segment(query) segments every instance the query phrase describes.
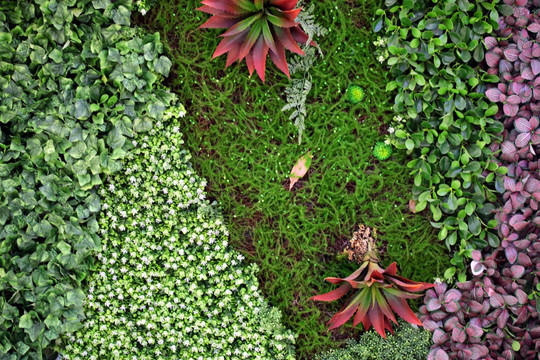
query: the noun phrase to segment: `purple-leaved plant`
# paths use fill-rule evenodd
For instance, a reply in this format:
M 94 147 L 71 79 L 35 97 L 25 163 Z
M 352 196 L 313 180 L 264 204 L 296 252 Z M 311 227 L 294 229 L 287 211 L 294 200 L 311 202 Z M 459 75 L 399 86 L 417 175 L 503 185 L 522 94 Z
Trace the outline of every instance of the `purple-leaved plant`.
M 497 76 L 500 82 L 487 89 L 486 94 L 489 100 L 500 105 L 496 118 L 504 124 L 503 142 L 491 144 L 490 149 L 497 154 L 500 166 L 504 166 L 509 170 L 497 184 L 498 191 L 502 193 L 501 204 L 496 216 L 501 243 L 497 249 L 485 249 L 483 253 L 477 250 L 472 252 L 473 260 L 471 264 L 472 280 L 457 284 L 457 289 L 447 289 L 447 284 L 440 284 L 426 292 L 425 303 L 420 309 L 422 322 L 433 334 L 434 343 L 428 356 L 429 360 L 461 359 L 483 359 L 490 360 L 517 359 L 536 360 L 540 352 L 540 325 L 537 300 L 533 293 L 538 287 L 540 275 L 540 182 L 538 153 L 540 149 L 540 38 L 540 0 L 504 0 L 505 4 L 513 7 L 513 14 L 499 18 L 499 28 L 495 37 L 491 36 L 484 39 L 487 50 L 485 57 L 488 74 Z

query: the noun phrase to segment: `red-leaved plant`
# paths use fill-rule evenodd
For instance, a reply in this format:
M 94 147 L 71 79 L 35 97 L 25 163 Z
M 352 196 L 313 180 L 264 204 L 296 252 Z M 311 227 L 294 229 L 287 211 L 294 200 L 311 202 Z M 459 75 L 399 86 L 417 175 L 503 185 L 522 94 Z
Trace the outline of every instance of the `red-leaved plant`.
M 487 48 L 486 61 L 490 75 L 498 75 L 500 82 L 496 86 L 487 90 L 485 95 L 493 102 L 503 104 L 502 108 L 495 117 L 504 123 L 503 142 L 499 144 L 491 144 L 490 149 L 499 156 L 500 164 L 508 168 L 508 172 L 497 185 L 498 190 L 503 194 L 502 199 L 504 204 L 496 216 L 502 241 L 501 245 L 510 264 L 514 264 L 518 255 L 518 250 L 514 243 L 528 234 L 537 233 L 540 222 L 539 202 L 540 198 L 540 176 L 538 172 L 539 161 L 537 155 L 540 150 L 540 61 L 540 17 L 537 11 L 540 1 L 514 0 L 505 0 L 505 4 L 513 6 L 513 14 L 499 19 L 498 39 L 490 36 L 484 40 Z
M 324 279 L 334 284 L 341 284 L 340 287 L 328 293 L 312 297 L 311 300 L 326 301 L 332 301 L 337 300 L 352 291 L 354 292 L 344 307 L 329 320 L 329 330 L 336 328 L 344 324 L 354 315 L 353 326 L 357 326 L 361 321 L 366 331 L 372 326 L 384 338 L 386 329 L 393 333 L 390 321 L 397 323 L 393 313 L 394 312 L 408 322 L 417 325 L 423 325 L 407 304 L 406 299 L 418 298 L 422 295 L 412 293 L 425 290 L 434 286 L 434 284 L 415 282 L 397 275 L 397 267 L 395 262 L 384 269 L 379 266 L 379 261 L 376 250 L 370 249 L 366 254 L 359 269 L 345 279 L 332 277 Z
M 298 43 L 305 44 L 308 40 L 308 35 L 299 27 L 299 23 L 294 21 L 300 12 L 302 8 L 295 8 L 299 0 L 204 0 L 198 10 L 214 15 L 200 28 L 228 28 L 228 30 L 220 36 L 224 38 L 217 47 L 212 58 L 228 53 L 226 67 L 237 61 L 241 62 L 245 57 L 250 77 L 255 69 L 261 80 L 265 81 L 266 58 L 268 54 L 278 68 L 290 78 L 285 52 L 285 48 L 297 54 L 305 55 Z M 315 45 L 312 41 L 310 44 Z
M 427 291 L 424 299 L 425 305 L 420 308 L 421 319 L 425 327 L 433 333 L 433 344 L 427 360 L 447 360 L 451 359 L 468 360 L 481 359 L 485 360 L 514 359 L 534 360 L 540 351 L 540 325 L 536 302 L 531 300 L 523 289 L 529 289 L 537 284 L 540 271 L 540 242 L 534 233 L 516 244 L 520 250 L 515 264 L 508 263 L 501 247 L 483 261 L 479 250 L 474 250 L 472 256 L 475 263 L 481 263 L 484 273 L 480 276 L 475 276 L 472 281 L 457 284 L 457 289 L 448 290 L 446 284 L 439 284 L 433 289 Z

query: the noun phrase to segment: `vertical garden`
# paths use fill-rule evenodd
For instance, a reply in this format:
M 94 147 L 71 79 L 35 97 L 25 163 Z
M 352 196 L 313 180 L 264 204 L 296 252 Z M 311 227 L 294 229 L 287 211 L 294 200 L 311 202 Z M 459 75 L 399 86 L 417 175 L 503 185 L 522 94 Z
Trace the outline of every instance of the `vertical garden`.
M 333 0 L 174 0 L 37 0 L 0 2 L 0 359 L 226 359 L 355 359 L 536 359 L 540 350 L 540 212 L 540 80 L 540 3 L 536 0 L 473 1 L 467 0 Z

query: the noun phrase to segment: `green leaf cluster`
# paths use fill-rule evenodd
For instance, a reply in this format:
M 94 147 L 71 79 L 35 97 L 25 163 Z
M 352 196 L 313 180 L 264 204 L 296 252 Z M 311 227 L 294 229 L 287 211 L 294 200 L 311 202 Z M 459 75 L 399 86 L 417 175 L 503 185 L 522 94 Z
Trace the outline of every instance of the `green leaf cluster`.
M 359 341 L 350 340 L 345 348 L 336 349 L 320 355 L 317 360 L 393 360 L 397 359 L 418 360 L 425 360 L 431 346 L 431 333 L 423 328 L 414 327 L 399 318 L 398 322 L 399 326 L 395 327 L 395 331 L 394 335 L 388 334 L 386 339 L 383 338 L 373 330 L 366 332 L 361 336 Z
M 379 28 L 383 23 L 388 39 L 388 50 L 391 55 L 387 61 L 394 79 L 387 86 L 388 91 L 396 91 L 394 110 L 407 118 L 406 128 L 395 131 L 395 145 L 416 156 L 408 165 L 414 178 L 413 194 L 418 203 L 416 208 L 419 212 L 429 207 L 433 218 L 432 225 L 439 229 L 438 238 L 446 243 L 448 249 L 454 249 L 453 267 L 447 270 L 446 277 L 451 278 L 457 271 L 460 281 L 465 281 L 465 263 L 473 249 L 498 246 L 498 237 L 493 229 L 496 224 L 493 213 L 496 197 L 495 184 L 496 180 L 495 171 L 504 172 L 497 165 L 489 145 L 502 137 L 503 124 L 493 119 L 498 108 L 484 98 L 486 82 L 495 80 L 477 66 L 484 58 L 484 46 L 481 39 L 498 27 L 497 18 L 508 11 L 507 5 L 499 5 L 497 0 L 488 2 L 471 2 L 467 0 L 447 0 L 443 1 L 421 0 L 387 0 L 388 10 L 378 10 L 380 18 L 375 25 Z
M 194 359 L 198 358 L 222 360 L 257 359 L 294 360 L 294 335 L 282 326 L 280 310 L 269 307 L 259 290 L 256 264 L 246 264 L 243 257 L 228 244 L 228 232 L 222 216 L 215 205 L 210 205 L 204 192 L 206 181 L 195 174 L 190 162 L 191 156 L 182 146 L 183 142 L 177 120 L 157 123 L 148 135 L 142 134 L 136 138 L 138 145 L 128 156 L 123 170 L 111 176 L 100 192 L 104 203 L 98 220 L 102 242 L 95 269 L 91 273 L 85 307 L 86 318 L 83 322 L 83 328 L 62 338 L 61 354 L 65 360 L 130 359 L 134 357 L 141 360 Z
M 144 36 L 130 27 L 130 1 L 91 0 L 37 0 L 24 2 L 6 1 L 0 3 L 0 166 L 0 334 L 0 358 L 8 360 L 39 359 L 46 348 L 64 333 L 77 330 L 84 316 L 82 284 L 94 263 L 91 256 L 100 245 L 96 215 L 101 210 L 101 201 L 95 190 L 107 175 L 118 171 L 122 165 L 121 160 L 133 146 L 131 140 L 139 131 L 147 131 L 174 99 L 173 95 L 157 86 L 159 79 L 168 74 L 172 62 L 163 56 L 159 34 Z

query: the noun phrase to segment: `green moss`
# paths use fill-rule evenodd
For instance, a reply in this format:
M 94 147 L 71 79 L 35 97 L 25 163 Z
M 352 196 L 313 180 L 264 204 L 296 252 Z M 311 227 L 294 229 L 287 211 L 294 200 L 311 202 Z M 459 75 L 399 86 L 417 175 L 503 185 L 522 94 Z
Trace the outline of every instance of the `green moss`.
M 353 104 L 357 104 L 361 102 L 364 99 L 365 93 L 361 86 L 356 85 L 352 84 L 347 89 L 346 94 L 348 101 L 352 103 Z
M 362 335 L 359 341 L 350 341 L 348 345 L 344 348 L 330 351 L 318 357 L 317 360 L 421 360 L 426 360 L 431 344 L 431 334 L 423 328 L 415 328 L 401 319 L 400 318 L 398 327 L 394 326 L 394 335 L 388 334 L 386 339 L 383 338 L 373 330 L 371 330 Z
M 392 152 L 392 148 L 390 145 L 383 142 L 377 142 L 375 145 L 373 152 L 374 157 L 378 159 L 379 160 L 386 160 L 391 156 Z
M 353 263 L 335 259 L 340 245 L 351 237 L 356 225 L 361 223 L 378 228 L 385 252 L 384 265 L 396 260 L 402 276 L 420 281 L 431 281 L 449 265 L 446 249 L 437 241 L 428 219 L 407 209 L 411 197 L 412 179 L 404 165 L 408 160 L 403 153 L 396 153 L 385 163 L 373 164 L 372 149 L 376 142 L 384 140 L 379 128 L 392 120 L 391 100 L 385 91 L 387 79 L 381 64 L 375 59 L 371 18 L 383 1 L 351 1 L 343 0 L 316 2 L 314 13 L 319 23 L 332 31 L 320 39 L 315 39 L 325 55 L 312 66 L 313 87 L 307 100 L 307 114 L 302 144 L 297 144 L 297 128 L 280 109 L 285 105 L 284 90 L 289 83 L 288 78 L 268 62 L 266 85 L 255 77 L 250 79 L 245 64 L 225 68 L 225 57 L 211 59 L 223 30 L 197 29 L 209 16 L 194 10 L 201 4 L 194 0 L 175 2 L 163 0 L 145 16 L 137 18 L 146 28 L 160 32 L 173 62 L 172 75 L 167 82 L 184 102 L 188 115 L 180 121 L 196 172 L 208 180 L 208 197 L 219 202 L 231 235 L 230 242 L 260 268 L 259 279 L 263 296 L 283 312 L 283 325 L 298 334 L 296 355 L 298 359 L 313 359 L 316 353 L 340 345 L 327 330 L 326 323 L 342 304 L 316 304 L 308 299 L 315 294 L 330 291 L 334 286 L 323 281 L 325 276 L 346 276 L 355 270 Z M 292 191 L 288 191 L 288 175 L 299 157 L 311 149 L 314 155 L 311 170 Z M 365 99 L 353 107 L 343 95 L 351 81 L 365 89 Z M 342 331 L 349 336 L 358 335 L 362 330 L 345 327 Z

